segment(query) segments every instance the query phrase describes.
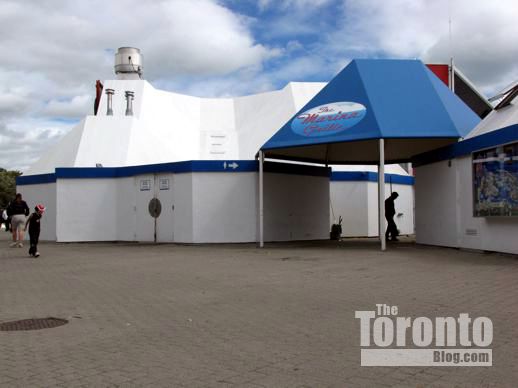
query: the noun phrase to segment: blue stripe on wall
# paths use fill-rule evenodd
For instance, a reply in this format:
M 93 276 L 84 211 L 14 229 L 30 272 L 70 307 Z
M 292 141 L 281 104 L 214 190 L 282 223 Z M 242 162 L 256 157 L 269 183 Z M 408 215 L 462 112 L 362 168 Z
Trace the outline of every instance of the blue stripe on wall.
M 517 141 L 518 141 L 518 123 L 510 126 L 500 129 L 444 147 L 416 156 L 412 161 L 414 167 L 417 167 L 445 160 L 449 160 L 461 156 L 470 154 L 475 151 Z
M 86 178 L 114 178 L 129 177 L 137 175 L 157 173 L 177 173 L 200 172 L 244 172 L 257 171 L 257 162 L 248 160 L 240 160 L 236 161 L 191 161 L 134 166 L 120 167 L 109 167 L 97 168 L 93 167 L 67 168 L 56 168 L 56 178 L 61 179 Z
M 378 172 L 371 172 L 351 171 L 349 172 L 332 172 L 331 177 L 331 181 L 361 181 L 378 182 Z M 385 174 L 385 182 L 388 183 L 408 185 L 414 185 L 414 177 L 395 174 Z
M 41 184 L 52 183 L 56 182 L 56 175 L 51 173 L 49 174 L 32 175 L 28 176 L 20 176 L 16 178 L 16 184 L 19 185 L 26 185 Z
M 56 168 L 54 174 L 46 174 L 26 176 L 21 176 L 16 179 L 16 185 L 27 185 L 49 183 L 56 182 L 57 179 L 120 178 L 146 174 L 165 173 L 215 172 L 254 172 L 258 171 L 258 162 L 253 160 L 216 161 L 196 160 L 198 161 L 191 161 L 122 167 L 102 167 Z M 331 169 L 322 167 L 269 162 L 265 162 L 265 172 L 284 173 L 302 175 L 323 176 L 328 177 Z

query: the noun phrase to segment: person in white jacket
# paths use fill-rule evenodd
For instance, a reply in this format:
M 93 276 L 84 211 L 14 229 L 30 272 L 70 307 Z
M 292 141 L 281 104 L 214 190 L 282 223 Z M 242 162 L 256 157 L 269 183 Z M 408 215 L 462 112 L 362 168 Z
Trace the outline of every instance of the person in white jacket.
M 4 225 L 6 231 L 8 231 L 8 217 L 6 209 L 0 209 L 0 228 Z

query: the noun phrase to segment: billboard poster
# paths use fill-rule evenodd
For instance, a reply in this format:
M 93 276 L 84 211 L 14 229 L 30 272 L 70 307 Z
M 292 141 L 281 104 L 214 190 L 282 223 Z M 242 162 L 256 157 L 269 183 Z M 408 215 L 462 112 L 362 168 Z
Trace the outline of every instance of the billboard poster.
M 501 216 L 518 216 L 518 142 L 500 146 L 489 149 L 478 151 L 473 153 L 473 163 L 474 217 Z

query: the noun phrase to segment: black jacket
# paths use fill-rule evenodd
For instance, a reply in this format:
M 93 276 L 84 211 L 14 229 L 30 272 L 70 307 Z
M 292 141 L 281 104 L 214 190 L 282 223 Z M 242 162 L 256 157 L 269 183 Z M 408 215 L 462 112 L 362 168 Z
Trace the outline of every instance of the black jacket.
M 387 218 L 391 218 L 394 217 L 395 213 L 395 208 L 394 199 L 391 197 L 390 197 L 385 200 L 385 215 Z
M 21 215 L 23 215 L 28 216 L 30 212 L 29 208 L 26 202 L 22 200 L 22 201 L 18 202 L 14 201 L 11 202 L 7 210 L 7 212 L 8 216 Z
M 28 221 L 29 234 L 32 236 L 35 235 L 39 235 L 40 231 L 40 221 L 42 217 L 41 215 L 35 212 L 33 213 L 32 213 Z

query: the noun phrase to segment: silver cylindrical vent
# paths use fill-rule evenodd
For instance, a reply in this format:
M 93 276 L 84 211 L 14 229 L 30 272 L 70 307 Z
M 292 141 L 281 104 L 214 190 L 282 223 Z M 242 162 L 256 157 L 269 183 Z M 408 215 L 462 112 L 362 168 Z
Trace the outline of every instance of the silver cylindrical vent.
M 105 94 L 106 92 L 107 98 L 107 111 L 106 115 L 113 115 L 112 102 L 112 97 L 114 93 L 114 89 L 106 89 Z
M 114 68 L 118 79 L 142 79 L 143 75 L 143 56 L 138 48 L 126 47 L 120 47 L 115 55 L 115 64 Z
M 134 92 L 132 91 L 125 91 L 126 103 L 127 101 L 126 113 L 125 111 L 126 116 L 132 116 L 133 114 L 132 102 L 134 98 Z

